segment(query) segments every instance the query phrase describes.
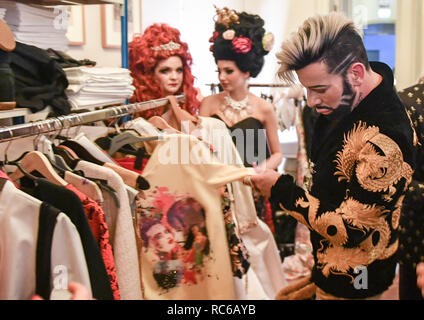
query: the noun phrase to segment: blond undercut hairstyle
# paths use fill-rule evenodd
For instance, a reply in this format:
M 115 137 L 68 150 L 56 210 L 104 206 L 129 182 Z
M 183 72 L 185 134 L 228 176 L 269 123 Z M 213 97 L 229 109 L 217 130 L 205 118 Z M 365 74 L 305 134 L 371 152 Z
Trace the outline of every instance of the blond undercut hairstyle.
M 296 79 L 294 72 L 312 63 L 324 61 L 328 67 L 328 72 L 332 74 L 339 74 L 344 75 L 351 64 L 355 62 L 362 62 L 368 71 L 370 67 L 362 38 L 353 21 L 346 18 L 343 14 L 334 12 L 326 15 L 319 15 L 306 19 L 296 32 L 291 34 L 289 38 L 283 42 L 280 52 L 276 55 L 280 66 L 277 74 L 279 78 L 289 83 L 295 83 Z

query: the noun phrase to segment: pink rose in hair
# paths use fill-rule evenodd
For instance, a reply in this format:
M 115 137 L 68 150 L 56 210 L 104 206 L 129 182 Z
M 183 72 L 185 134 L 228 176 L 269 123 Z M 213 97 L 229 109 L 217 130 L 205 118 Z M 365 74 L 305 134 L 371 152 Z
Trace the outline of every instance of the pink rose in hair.
M 233 50 L 237 53 L 241 53 L 243 54 L 248 53 L 251 49 L 252 44 L 250 39 L 245 37 L 237 37 L 232 40 L 232 42 Z

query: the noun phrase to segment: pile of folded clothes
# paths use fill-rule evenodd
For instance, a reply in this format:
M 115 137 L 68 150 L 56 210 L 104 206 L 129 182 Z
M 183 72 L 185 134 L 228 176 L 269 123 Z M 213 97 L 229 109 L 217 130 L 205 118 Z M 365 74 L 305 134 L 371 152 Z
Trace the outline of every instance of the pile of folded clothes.
M 73 109 L 92 108 L 102 106 L 118 105 L 125 104 L 127 99 L 131 98 L 135 89 L 132 85 L 133 81 L 129 70 L 124 68 L 104 67 L 92 67 L 80 66 L 82 67 L 64 68 L 69 84 L 66 92 L 69 101 Z
M 57 50 L 68 51 L 69 41 L 66 36 L 67 30 L 67 12 L 65 7 L 46 7 L 35 5 L 30 5 L 13 1 L 0 0 L 0 8 L 6 11 L 3 19 L 8 25 L 14 34 L 16 41 L 29 45 L 32 45 L 44 49 L 52 48 Z M 1 19 L 1 11 L 0 16 Z

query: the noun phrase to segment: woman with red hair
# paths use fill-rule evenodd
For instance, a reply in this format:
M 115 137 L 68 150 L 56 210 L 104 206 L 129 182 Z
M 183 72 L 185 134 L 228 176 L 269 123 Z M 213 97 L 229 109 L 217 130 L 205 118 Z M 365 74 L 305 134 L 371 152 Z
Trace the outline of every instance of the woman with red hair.
M 141 102 L 165 97 L 169 95 L 176 95 L 185 94 L 185 103 L 180 107 L 192 114 L 197 114 L 200 103 L 196 96 L 200 93 L 194 86 L 194 78 L 191 71 L 192 58 L 188 50 L 188 45 L 180 40 L 180 32 L 166 24 L 153 24 L 145 30 L 142 35 L 139 34 L 134 36 L 133 40 L 129 45 L 129 62 L 131 74 L 134 80 L 135 92 L 130 102 Z M 164 112 L 164 107 L 143 112 L 136 115 L 147 119 L 153 116 L 161 116 Z

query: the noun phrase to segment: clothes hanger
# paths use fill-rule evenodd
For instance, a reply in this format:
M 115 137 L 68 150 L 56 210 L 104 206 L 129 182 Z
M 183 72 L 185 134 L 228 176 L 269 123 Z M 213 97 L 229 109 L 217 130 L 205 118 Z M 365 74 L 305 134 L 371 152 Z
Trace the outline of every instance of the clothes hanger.
M 133 130 L 127 130 L 113 137 L 111 140 L 108 153 L 111 155 L 120 150 L 123 146 L 130 145 L 133 143 L 158 140 L 161 138 L 158 136 L 142 136 L 138 134 Z
M 197 127 L 199 121 L 198 117 L 192 115 L 183 109 L 178 105 L 176 97 L 172 95 L 166 97 L 169 101 L 170 109 L 165 113 L 169 113 L 173 121 L 168 121 L 168 123 L 175 129 L 179 131 L 183 131 L 186 133 L 190 133 L 193 129 Z M 188 127 L 184 127 L 187 125 L 188 123 Z
M 81 159 L 90 162 L 103 166 L 104 162 L 101 161 L 96 158 L 86 149 L 76 141 L 72 140 L 67 140 L 59 144 L 69 148 Z
M 47 154 L 44 154 L 44 155 L 48 161 L 49 161 L 53 168 L 56 172 L 60 176 L 63 178 L 66 170 L 59 166 L 55 161 L 55 159 L 53 155 L 53 159 L 49 158 Z
M 114 133 L 110 133 L 106 136 L 100 137 L 98 138 L 94 141 L 96 145 L 97 145 L 103 150 L 107 152 L 108 152 L 113 138 L 119 134 Z M 137 150 L 134 146 L 130 145 L 126 145 L 117 150 L 121 153 L 128 155 L 135 155 L 137 154 Z M 135 130 L 131 129 L 131 130 L 135 131 L 136 134 L 138 134 Z
M 6 147 L 4 151 L 4 160 L 0 162 L 0 163 L 4 170 L 5 173 L 6 171 L 5 165 L 14 166 L 15 166 L 27 177 L 34 181 L 35 180 L 38 178 L 32 175 L 24 169 L 18 161 L 22 159 L 25 155 L 29 153 L 28 151 L 23 153 L 17 160 L 13 161 L 9 161 L 7 156 L 7 152 L 12 142 L 11 140 L 8 145 Z M 13 133 L 10 129 L 10 137 L 13 138 Z M 14 180 L 9 176 L 11 175 L 8 175 L 11 180 Z
M 72 150 L 75 154 L 73 158 L 75 159 L 76 158 L 91 162 L 103 166 L 104 162 L 95 157 L 92 153 L 91 153 L 81 144 L 77 141 L 76 140 L 67 138 L 68 135 L 69 137 L 69 131 L 71 127 L 69 127 L 65 137 L 63 137 L 59 135 L 55 138 L 60 139 L 64 139 L 64 141 L 60 143 L 58 147 L 63 146 L 67 147 Z M 75 168 L 77 162 L 73 161 L 67 164 L 72 167 L 70 168 Z M 68 152 L 72 152 L 69 149 Z M 64 156 L 65 160 L 67 159 Z M 81 126 L 80 124 L 79 129 Z
M 57 120 L 61 127 L 60 128 L 59 132 L 53 137 L 51 137 L 51 149 L 52 155 L 50 161 L 55 168 L 61 173 L 63 178 L 65 172 L 67 171 L 74 172 L 74 171 L 68 164 L 62 155 L 58 154 L 57 151 L 60 150 L 64 150 L 62 149 L 58 149 L 54 142 L 57 140 L 62 140 L 62 138 L 61 134 L 64 127 L 64 126 L 63 122 L 59 119 L 55 119 L 55 124 Z M 75 160 L 74 159 L 70 157 L 71 161 Z
M 167 96 L 169 103 L 168 102 L 169 107 L 167 111 L 161 116 L 154 116 L 148 119 L 149 123 L 162 130 L 167 130 L 173 133 L 181 133 L 182 130 L 186 133 L 190 133 L 198 124 L 200 118 L 192 115 L 186 111 L 179 107 L 175 96 L 171 95 Z M 187 129 L 186 124 L 189 124 Z
M 139 117 L 126 122 L 121 126 L 125 128 L 125 130 L 126 130 L 130 129 L 136 131 L 138 134 L 143 135 L 149 135 L 151 136 L 160 135 L 161 132 L 154 126 L 145 119 L 141 117 Z
M 30 174 L 30 172 L 37 171 L 42 174 L 45 178 L 54 183 L 60 185 L 65 186 L 68 184 L 59 175 L 55 170 L 64 171 L 55 165 L 49 157 L 38 151 L 38 139 L 40 136 L 40 132 L 34 140 L 33 144 L 35 151 L 28 152 L 24 152 L 19 158 L 11 162 L 7 162 L 7 153 L 5 153 L 5 159 L 8 165 L 15 165 L 18 169 L 9 175 L 11 179 L 15 181 L 25 176 L 29 177 L 32 181 L 38 178 Z
M 46 156 L 38 151 L 31 151 L 24 156 L 20 162 L 16 162 L 19 170 L 16 170 L 8 176 L 15 181 L 21 178 L 26 175 L 25 172 L 31 172 L 36 171 L 38 172 L 51 182 L 61 186 L 66 186 L 68 183 L 60 177 L 51 164 Z
M 24 176 L 34 181 L 38 179 L 39 178 L 31 174 L 27 171 L 25 169 L 19 162 L 5 160 L 5 161 L 0 162 L 2 163 L 2 165 L 16 166 L 18 169 L 23 175 Z M 9 177 L 13 180 L 13 179 L 9 173 Z
M 137 149 L 130 144 L 141 142 L 159 140 L 159 136 L 154 135 L 139 134 L 135 129 L 131 128 L 122 128 L 117 125 L 120 120 L 115 120 L 115 132 L 102 137 L 97 138 L 95 142 L 100 148 L 108 152 L 109 155 L 111 156 L 117 152 L 124 153 L 124 154 L 137 156 L 139 153 Z
M 168 130 L 171 132 L 178 133 L 178 130 L 177 130 L 168 124 L 162 117 L 158 116 L 154 116 L 150 118 L 147 121 L 157 128 L 161 130 Z
M 69 166 L 68 165 L 65 160 L 61 155 L 55 154 L 54 155 L 54 160 L 56 165 L 61 169 L 65 171 L 68 171 L 73 172 L 73 169 Z
M 71 149 L 65 146 L 59 146 L 53 146 L 54 153 L 62 158 L 69 167 L 70 167 L 72 171 L 76 166 L 80 159 L 78 157 Z

